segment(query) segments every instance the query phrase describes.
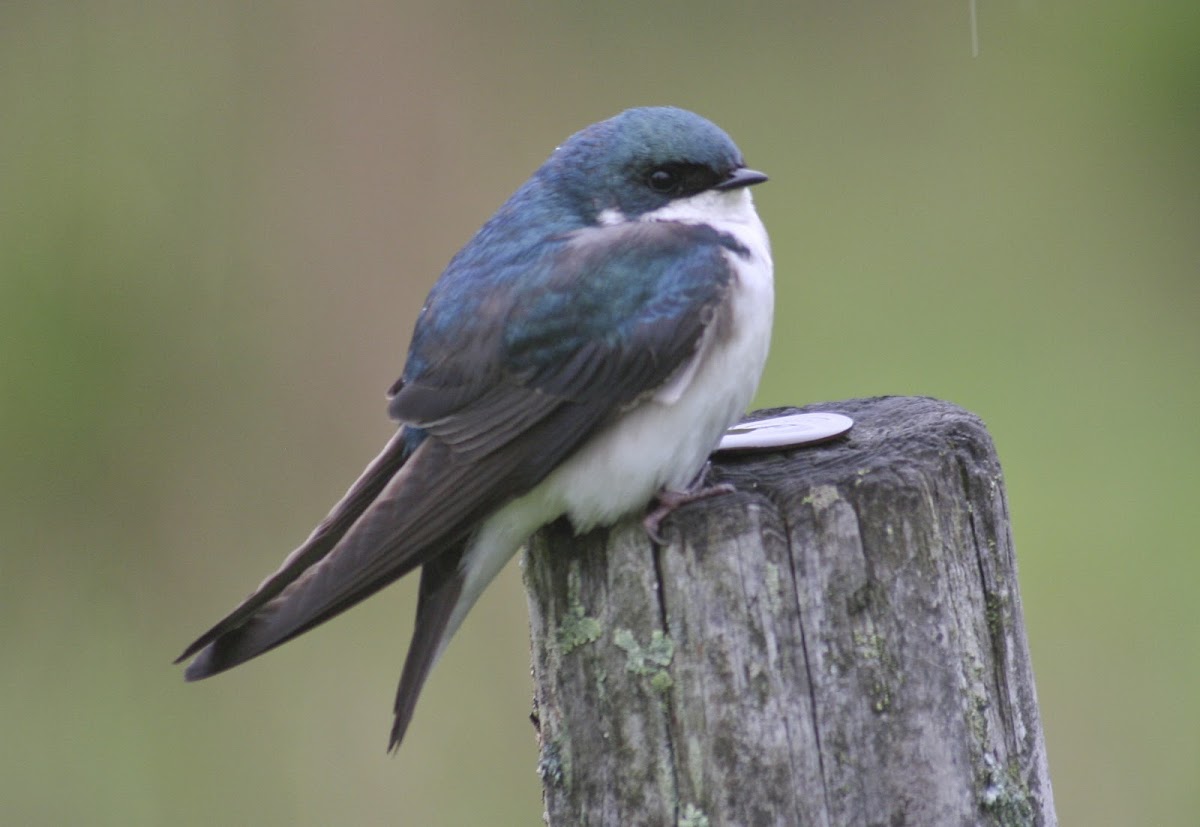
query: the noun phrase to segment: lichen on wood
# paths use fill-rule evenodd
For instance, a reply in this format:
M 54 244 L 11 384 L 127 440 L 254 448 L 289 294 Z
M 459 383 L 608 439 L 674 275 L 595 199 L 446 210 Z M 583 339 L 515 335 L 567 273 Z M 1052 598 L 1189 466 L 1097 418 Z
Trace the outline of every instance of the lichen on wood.
M 1055 816 L 1022 614 L 1004 488 L 995 449 L 980 419 L 956 406 L 930 399 L 898 397 L 809 406 L 849 414 L 857 423 L 848 438 L 819 446 L 719 460 L 710 480 L 733 484 L 737 492 L 683 507 L 662 525 L 669 544 L 655 548 L 635 520 L 577 537 L 562 523 L 534 537 L 524 559 L 533 639 L 535 698 L 547 819 L 550 825 L 755 825 L 936 824 L 1055 825 Z

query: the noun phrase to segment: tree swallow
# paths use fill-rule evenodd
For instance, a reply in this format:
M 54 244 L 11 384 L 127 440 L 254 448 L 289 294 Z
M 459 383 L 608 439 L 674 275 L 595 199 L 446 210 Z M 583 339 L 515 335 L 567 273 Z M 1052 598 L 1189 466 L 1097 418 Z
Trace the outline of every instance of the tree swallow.
M 713 491 L 690 486 L 726 429 L 740 418 L 756 389 L 767 356 L 773 313 L 773 268 L 768 241 L 748 188 L 767 179 L 748 167 L 727 133 L 699 115 L 673 107 L 635 108 L 579 131 L 558 148 L 449 263 L 419 314 L 402 377 L 389 389 L 389 414 L 400 424 L 397 433 L 302 545 L 238 607 L 187 647 L 176 663 L 194 656 L 184 676 L 195 681 L 236 666 L 328 620 L 418 567 L 421 572 L 415 627 L 396 697 L 389 750 L 399 747 L 426 677 L 482 591 L 534 531 L 565 514 L 579 533 L 661 503 L 646 524 L 651 533 L 666 508 Z

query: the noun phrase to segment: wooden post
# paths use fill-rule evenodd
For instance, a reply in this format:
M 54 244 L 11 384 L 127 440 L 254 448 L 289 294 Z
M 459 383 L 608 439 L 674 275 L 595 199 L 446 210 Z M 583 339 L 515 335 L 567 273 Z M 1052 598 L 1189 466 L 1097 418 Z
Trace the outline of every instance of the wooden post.
M 1018 588 L 1005 493 L 992 441 L 977 416 L 932 399 L 895 397 L 810 406 L 853 416 L 857 425 L 847 438 L 819 446 L 718 461 L 709 481 L 733 483 L 737 492 L 684 507 L 663 523 L 669 545 L 655 549 L 636 520 L 576 538 L 562 523 L 547 528 L 531 541 L 524 565 L 531 614 L 535 701 L 546 814 L 550 827 L 816 825 L 1055 825 L 1056 821 Z

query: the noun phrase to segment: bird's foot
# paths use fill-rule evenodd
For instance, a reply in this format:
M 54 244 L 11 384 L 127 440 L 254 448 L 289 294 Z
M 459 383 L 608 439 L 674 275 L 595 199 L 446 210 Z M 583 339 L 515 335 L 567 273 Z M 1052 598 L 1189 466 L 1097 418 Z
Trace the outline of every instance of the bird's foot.
M 655 500 L 658 504 L 643 518 L 643 528 L 652 541 L 660 545 L 666 545 L 659 529 L 663 520 L 679 507 L 697 501 L 724 494 L 732 493 L 736 490 L 731 484 L 722 483 L 709 486 L 699 484 L 685 491 L 676 491 L 664 489 L 657 494 Z M 697 477 L 697 483 L 701 483 L 706 475 L 707 468 Z

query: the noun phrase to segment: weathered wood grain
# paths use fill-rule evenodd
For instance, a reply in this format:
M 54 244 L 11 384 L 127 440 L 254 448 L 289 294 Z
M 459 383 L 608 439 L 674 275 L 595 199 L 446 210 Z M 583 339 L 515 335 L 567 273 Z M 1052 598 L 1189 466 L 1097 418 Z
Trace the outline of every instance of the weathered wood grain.
M 547 822 L 551 825 L 789 825 L 1054 825 L 1056 821 L 1020 602 L 1004 487 L 992 441 L 978 417 L 947 403 L 921 398 L 881 398 L 809 406 L 854 416 L 857 425 L 848 437 L 825 445 L 716 462 L 709 480 L 731 482 L 737 493 L 686 506 L 663 523 L 669 545 L 655 549 L 635 521 L 577 538 L 559 523 L 535 537 L 524 559 L 533 638 L 535 701 Z

